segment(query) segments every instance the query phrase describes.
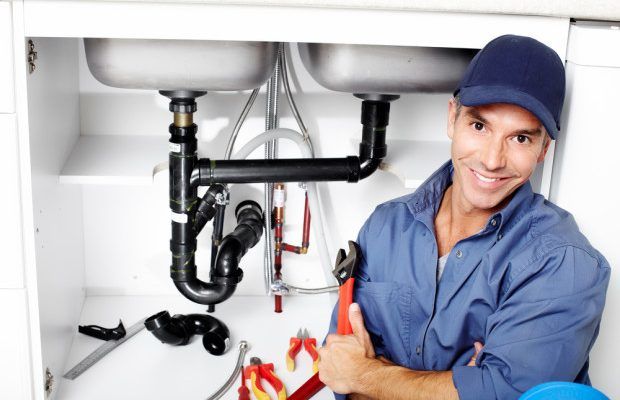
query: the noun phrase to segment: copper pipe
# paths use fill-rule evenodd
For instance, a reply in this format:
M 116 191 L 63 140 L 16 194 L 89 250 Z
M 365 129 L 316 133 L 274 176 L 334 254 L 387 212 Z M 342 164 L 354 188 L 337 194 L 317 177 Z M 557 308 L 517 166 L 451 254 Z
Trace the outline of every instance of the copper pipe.
M 284 219 L 285 187 L 283 183 L 276 183 L 274 186 L 274 198 L 273 196 L 275 226 L 274 239 L 275 239 L 274 276 L 274 280 L 281 280 L 282 276 L 281 272 L 282 268 L 282 246 L 283 234 L 282 230 Z M 274 311 L 277 313 L 282 313 L 282 296 L 276 294 L 274 299 L 275 303 Z

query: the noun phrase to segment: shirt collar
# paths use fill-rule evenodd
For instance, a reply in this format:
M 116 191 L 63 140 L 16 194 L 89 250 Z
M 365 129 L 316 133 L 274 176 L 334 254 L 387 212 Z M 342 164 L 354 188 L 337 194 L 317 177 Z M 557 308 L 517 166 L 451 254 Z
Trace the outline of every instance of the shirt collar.
M 444 193 L 447 188 L 452 182 L 453 167 L 452 160 L 445 163 L 426 180 L 414 193 L 406 203 L 411 213 L 416 217 L 421 217 L 421 214 L 427 214 L 432 210 L 432 214 L 426 216 L 434 219 Z M 529 181 L 527 181 L 514 192 L 512 198 L 506 206 L 501 210 L 490 216 L 484 229 L 483 233 L 497 229 L 499 239 L 507 233 L 528 211 L 535 196 Z

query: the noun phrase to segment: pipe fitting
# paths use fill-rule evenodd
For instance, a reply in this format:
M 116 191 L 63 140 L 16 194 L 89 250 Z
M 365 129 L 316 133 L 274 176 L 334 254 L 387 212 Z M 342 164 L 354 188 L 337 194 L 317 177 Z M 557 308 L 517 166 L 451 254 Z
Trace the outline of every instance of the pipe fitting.
M 222 355 L 228 350 L 230 342 L 230 332 L 225 324 L 212 316 L 201 314 L 189 314 L 187 315 L 177 314 L 171 317 L 168 311 L 162 311 L 146 319 L 144 323 L 145 327 L 149 331 L 159 340 L 163 343 L 174 345 L 186 345 L 193 335 L 203 335 L 202 343 L 204 347 L 210 354 L 217 355 Z
M 223 239 L 218 252 L 212 277 L 212 282 L 203 282 L 197 278 L 195 264 L 191 270 L 191 274 L 186 274 L 181 280 L 179 275 L 172 275 L 176 287 L 185 297 L 194 302 L 207 305 L 216 304 L 224 301 L 234 294 L 236 286 L 243 278 L 243 272 L 238 266 L 244 254 L 260 240 L 263 230 L 263 224 L 262 211 L 259 205 L 253 201 L 244 201 L 237 206 L 236 213 L 238 224 L 234 231 Z

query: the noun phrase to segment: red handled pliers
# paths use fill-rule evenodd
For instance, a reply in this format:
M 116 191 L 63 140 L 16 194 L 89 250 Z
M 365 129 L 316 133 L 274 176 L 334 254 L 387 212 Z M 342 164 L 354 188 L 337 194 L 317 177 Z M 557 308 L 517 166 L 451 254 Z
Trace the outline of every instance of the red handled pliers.
M 296 337 L 291 337 L 289 342 L 290 346 L 286 355 L 286 361 L 288 371 L 295 371 L 295 357 L 300 352 L 302 344 L 305 349 L 310 355 L 313 361 L 313 372 L 318 373 L 318 363 L 319 359 L 316 347 L 316 338 L 310 338 L 307 329 L 302 330 L 301 327 L 297 333 Z
M 265 379 L 275 390 L 278 396 L 278 400 L 286 400 L 287 396 L 285 388 L 282 382 L 275 373 L 273 363 L 263 364 L 260 358 L 252 357 L 250 360 L 250 365 L 245 368 L 245 377 L 250 379 L 251 381 L 252 390 L 257 400 L 270 400 L 269 396 L 265 391 L 261 383 L 261 379 Z

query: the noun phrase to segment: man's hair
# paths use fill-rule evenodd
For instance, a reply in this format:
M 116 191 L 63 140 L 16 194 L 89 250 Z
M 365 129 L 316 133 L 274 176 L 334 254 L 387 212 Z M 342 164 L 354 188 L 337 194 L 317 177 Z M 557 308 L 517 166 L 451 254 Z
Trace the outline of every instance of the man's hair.
M 458 119 L 460 112 L 462 108 L 462 104 L 460 100 L 459 96 L 458 94 L 453 97 L 456 109 L 455 116 L 455 121 Z

